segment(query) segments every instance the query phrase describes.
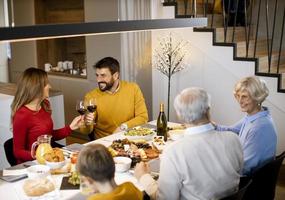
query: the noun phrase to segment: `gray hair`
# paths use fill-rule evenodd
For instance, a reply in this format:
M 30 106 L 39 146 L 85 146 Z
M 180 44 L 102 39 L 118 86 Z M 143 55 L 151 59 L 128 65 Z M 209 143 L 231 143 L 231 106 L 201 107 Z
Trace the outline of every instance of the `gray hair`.
M 257 104 L 261 104 L 266 98 L 269 94 L 269 91 L 264 80 L 260 79 L 259 78 L 254 76 L 249 76 L 251 77 L 246 77 L 240 80 L 240 81 L 235 85 L 234 92 L 235 97 L 238 92 L 247 91 L 251 97 L 251 98 L 257 102 Z
M 201 119 L 207 115 L 207 112 L 210 107 L 210 96 L 204 89 L 196 87 L 192 87 L 190 88 L 184 89 L 181 93 L 177 95 L 174 101 L 174 107 L 179 118 L 183 120 L 187 123 L 192 123 L 196 121 Z

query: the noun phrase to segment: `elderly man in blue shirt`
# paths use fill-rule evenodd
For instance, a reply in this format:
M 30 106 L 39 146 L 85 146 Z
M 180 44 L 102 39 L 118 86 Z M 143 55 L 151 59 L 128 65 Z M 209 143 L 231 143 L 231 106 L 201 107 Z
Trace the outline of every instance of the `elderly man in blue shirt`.
M 274 159 L 276 151 L 277 139 L 275 126 L 268 108 L 261 105 L 269 93 L 265 82 L 256 77 L 247 77 L 240 80 L 235 86 L 234 95 L 240 106 L 242 112 L 246 112 L 248 114 L 246 116 L 233 126 L 225 126 L 217 125 L 215 130 L 222 131 L 231 131 L 236 133 L 239 135 L 243 150 L 244 154 L 244 164 L 243 175 L 249 175 L 251 174 L 271 160 Z

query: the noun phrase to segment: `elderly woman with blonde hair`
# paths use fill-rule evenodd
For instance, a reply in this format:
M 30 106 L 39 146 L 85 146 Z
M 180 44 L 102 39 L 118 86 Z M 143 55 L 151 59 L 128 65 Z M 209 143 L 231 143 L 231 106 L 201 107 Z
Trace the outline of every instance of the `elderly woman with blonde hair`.
M 246 77 L 240 80 L 235 86 L 234 91 L 234 95 L 241 108 L 241 111 L 246 113 L 245 117 L 235 124 L 231 126 L 225 126 L 217 125 L 216 128 L 219 131 L 230 131 L 234 132 L 238 134 L 243 148 L 244 156 L 244 165 L 243 174 L 248 175 L 252 174 L 255 171 L 271 160 L 275 158 L 277 140 L 276 131 L 274 123 L 268 108 L 262 105 L 269 93 L 268 89 L 266 85 L 265 81 L 261 80 L 257 77 L 252 76 L 250 77 Z

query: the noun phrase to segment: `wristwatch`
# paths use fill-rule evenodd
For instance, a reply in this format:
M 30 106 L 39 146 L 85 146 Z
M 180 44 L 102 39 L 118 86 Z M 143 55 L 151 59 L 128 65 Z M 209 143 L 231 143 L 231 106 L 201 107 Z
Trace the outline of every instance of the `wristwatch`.
M 120 126 L 120 130 L 124 131 L 128 129 L 128 125 L 126 123 L 122 123 Z

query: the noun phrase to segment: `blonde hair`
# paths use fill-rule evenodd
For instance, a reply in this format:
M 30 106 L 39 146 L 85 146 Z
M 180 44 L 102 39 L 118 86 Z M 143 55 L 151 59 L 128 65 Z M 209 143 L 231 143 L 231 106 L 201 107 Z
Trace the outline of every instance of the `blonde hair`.
M 236 96 L 238 92 L 247 91 L 251 97 L 251 98 L 257 102 L 257 104 L 261 104 L 266 98 L 269 94 L 269 91 L 264 80 L 258 79 L 260 78 L 253 76 L 249 76 L 251 77 L 246 77 L 242 79 L 237 83 L 236 84 L 234 90 L 234 95 Z
M 44 91 L 44 87 L 48 84 L 48 77 L 46 72 L 40 69 L 36 68 L 29 68 L 24 71 L 24 72 L 20 78 L 17 87 L 16 93 L 13 101 L 11 105 L 11 119 L 13 122 L 13 118 L 17 110 L 23 106 L 31 102 L 37 98 L 42 100 L 41 105 L 46 111 L 51 112 L 49 104 L 43 102 Z
M 207 113 L 210 107 L 210 97 L 209 95 L 204 89 L 196 87 L 192 87 L 190 88 L 184 89 L 181 93 L 177 95 L 174 101 L 174 106 L 178 116 L 187 123 L 196 123 L 194 122 L 200 120 L 204 117 L 207 116 Z

